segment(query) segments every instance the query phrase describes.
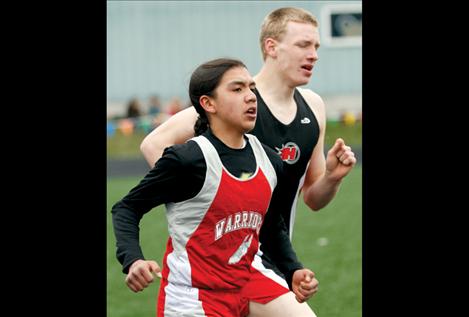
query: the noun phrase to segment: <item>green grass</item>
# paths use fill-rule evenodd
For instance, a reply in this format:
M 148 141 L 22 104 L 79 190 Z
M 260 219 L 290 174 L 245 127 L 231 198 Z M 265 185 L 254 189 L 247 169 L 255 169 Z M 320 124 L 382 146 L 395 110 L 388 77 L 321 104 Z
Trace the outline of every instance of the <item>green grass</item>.
M 117 158 L 121 159 L 138 158 L 142 158 L 142 154 L 139 149 L 140 145 L 146 134 L 139 129 L 137 129 L 132 135 L 124 135 L 118 131 L 112 136 L 107 138 L 107 152 L 108 158 Z M 327 123 L 326 129 L 325 144 L 326 147 L 330 147 L 339 136 L 345 140 L 346 144 L 356 146 L 362 144 L 361 134 L 362 136 L 362 124 L 358 123 L 349 126 L 345 126 L 339 122 L 331 122 L 333 121 Z
M 107 157 L 110 158 L 128 159 L 131 158 L 143 158 L 142 154 L 140 151 L 140 145 L 146 135 L 144 132 L 138 130 L 130 135 L 124 135 L 118 131 L 112 136 L 107 138 Z
M 352 125 L 347 126 L 339 122 L 329 121 L 326 125 L 325 146 L 330 147 L 334 143 L 337 138 L 343 138 L 346 144 L 354 146 L 361 145 L 362 143 L 362 123 L 358 122 Z
M 305 266 L 313 270 L 320 283 L 319 291 L 308 303 L 318 316 L 337 317 L 360 317 L 362 306 L 362 212 L 362 167 L 357 165 L 344 180 L 337 195 L 329 205 L 319 212 L 313 212 L 306 207 L 300 198 L 296 218 L 293 239 L 293 244 L 299 258 Z M 127 317 L 156 316 L 156 302 L 159 286 L 159 279 L 141 293 L 134 293 L 128 289 L 124 282 L 125 275 L 121 271 L 121 267 L 115 256 L 115 240 L 112 227 L 110 210 L 113 204 L 127 193 L 131 188 L 137 184 L 140 178 L 120 178 L 107 180 L 107 212 L 108 216 L 107 231 L 107 317 Z M 146 258 L 155 260 L 161 264 L 168 235 L 164 207 L 160 205 L 142 218 L 140 235 L 142 248 Z M 327 238 L 328 244 L 322 246 L 317 242 L 321 238 Z

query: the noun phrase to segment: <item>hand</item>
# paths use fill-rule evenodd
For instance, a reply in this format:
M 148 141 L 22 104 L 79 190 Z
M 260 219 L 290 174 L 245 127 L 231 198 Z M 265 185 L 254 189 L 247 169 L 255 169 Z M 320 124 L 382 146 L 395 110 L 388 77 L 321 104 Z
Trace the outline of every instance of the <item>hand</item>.
M 154 281 L 153 273 L 160 278 L 162 277 L 161 270 L 159 266 L 155 261 L 137 260 L 130 266 L 129 271 L 125 280 L 126 284 L 132 291 L 137 292 L 141 291 Z
M 350 147 L 345 145 L 343 139 L 338 138 L 335 143 L 333 147 L 328 151 L 326 161 L 326 174 L 328 178 L 334 181 L 339 181 L 346 176 L 355 164 L 356 160 L 355 156 Z
M 300 303 L 302 303 L 306 301 L 314 295 L 318 290 L 318 286 L 319 282 L 315 277 L 315 273 L 308 269 L 301 269 L 295 271 L 292 278 L 292 289 L 297 301 Z

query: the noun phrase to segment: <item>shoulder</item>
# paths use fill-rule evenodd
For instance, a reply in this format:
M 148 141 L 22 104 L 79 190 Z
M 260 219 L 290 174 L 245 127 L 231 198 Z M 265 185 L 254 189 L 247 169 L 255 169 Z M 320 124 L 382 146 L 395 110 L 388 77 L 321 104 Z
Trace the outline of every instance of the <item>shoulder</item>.
M 324 111 L 325 107 L 324 102 L 320 95 L 312 91 L 311 89 L 297 87 L 298 90 L 307 103 L 313 110 Z
M 302 88 L 298 87 L 297 89 L 305 100 L 306 102 L 320 122 L 324 122 L 326 117 L 325 110 L 325 105 L 323 100 L 320 95 L 307 88 Z
M 247 134 L 247 136 L 250 136 L 250 140 L 253 141 L 255 140 L 262 147 L 266 154 L 269 159 L 274 166 L 275 167 L 274 163 L 275 164 L 279 164 L 283 166 L 283 162 L 277 152 L 270 147 L 261 142 L 255 135 L 251 134 Z
M 164 149 L 163 155 L 161 159 L 169 160 L 171 161 L 178 162 L 179 165 L 186 166 L 194 165 L 205 159 L 204 158 L 203 154 L 198 144 L 194 141 L 190 140 L 185 143 L 181 144 L 176 144 L 168 147 Z
M 277 174 L 283 170 L 283 162 L 278 154 L 278 153 L 268 146 L 262 143 L 261 144 L 270 161 L 277 173 Z

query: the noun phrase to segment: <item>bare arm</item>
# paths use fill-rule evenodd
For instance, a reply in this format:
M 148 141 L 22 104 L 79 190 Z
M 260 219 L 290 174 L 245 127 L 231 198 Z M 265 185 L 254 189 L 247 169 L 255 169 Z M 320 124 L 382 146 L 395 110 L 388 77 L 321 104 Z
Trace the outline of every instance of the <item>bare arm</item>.
M 324 155 L 324 142 L 326 126 L 326 118 L 324 102 L 318 95 L 309 90 L 302 89 L 301 92 L 317 117 L 319 123 L 320 131 L 318 142 L 312 154 L 309 164 L 303 188 L 303 195 L 304 201 L 311 209 L 316 211 L 326 206 L 335 196 L 342 180 L 350 171 L 357 161 L 350 147 L 345 145 L 342 139 L 337 139 L 333 147 L 328 151 L 327 158 Z
M 141 151 L 148 164 L 153 167 L 158 160 L 162 155 L 165 148 L 172 145 L 183 143 L 194 136 L 194 125 L 198 117 L 197 113 L 193 107 L 189 107 L 175 114 L 145 137 L 140 146 Z

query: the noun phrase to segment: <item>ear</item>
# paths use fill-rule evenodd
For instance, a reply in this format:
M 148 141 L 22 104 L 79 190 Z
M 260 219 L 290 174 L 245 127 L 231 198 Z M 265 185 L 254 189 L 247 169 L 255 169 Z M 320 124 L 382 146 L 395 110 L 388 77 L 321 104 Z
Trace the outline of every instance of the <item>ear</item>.
M 276 49 L 277 45 L 277 41 L 275 39 L 271 38 L 266 38 L 264 42 L 264 46 L 265 48 L 266 54 L 274 58 L 277 57 L 277 53 Z
M 203 95 L 199 98 L 199 102 L 203 108 L 207 113 L 216 113 L 216 108 L 215 110 L 213 99 L 210 97 L 206 95 Z

